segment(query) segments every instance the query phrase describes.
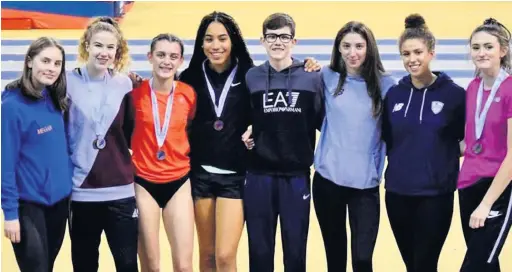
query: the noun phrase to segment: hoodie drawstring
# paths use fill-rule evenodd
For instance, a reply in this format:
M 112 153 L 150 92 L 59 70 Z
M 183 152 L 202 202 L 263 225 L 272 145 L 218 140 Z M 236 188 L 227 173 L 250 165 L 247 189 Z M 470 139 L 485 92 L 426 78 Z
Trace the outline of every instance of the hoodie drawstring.
M 271 72 L 272 72 L 271 69 L 270 65 L 269 65 L 267 73 L 266 82 L 265 94 L 263 95 L 265 95 L 264 100 L 266 103 L 268 100 L 268 95 L 270 86 Z
M 291 105 L 292 101 L 292 92 L 290 84 L 291 72 L 291 67 L 289 67 L 286 79 L 287 97 L 288 95 L 287 99 L 288 105 Z M 266 80 L 265 97 L 265 101 L 269 100 L 268 99 L 268 93 L 269 93 L 272 70 L 270 64 L 268 67 L 268 71 Z
M 423 96 L 421 105 L 420 114 L 419 118 L 420 124 L 422 123 L 424 107 L 426 95 L 428 88 L 424 88 L 426 89 L 423 92 Z M 412 99 L 413 92 L 413 88 L 411 88 L 409 97 L 408 101 L 404 115 L 404 117 L 406 117 L 408 112 L 409 107 Z
M 423 112 L 425 100 L 427 90 L 429 89 L 427 88 L 426 87 L 423 93 L 423 97 L 421 106 L 420 115 L 420 125 L 422 122 Z
M 290 106 L 292 101 L 292 93 L 290 84 L 291 70 L 292 69 L 288 69 L 288 72 L 286 82 L 287 93 L 288 99 L 287 97 L 288 103 L 289 107 Z
M 408 101 L 404 115 L 405 118 L 407 115 L 408 110 L 412 99 L 413 92 L 413 88 L 411 88 L 409 97 Z

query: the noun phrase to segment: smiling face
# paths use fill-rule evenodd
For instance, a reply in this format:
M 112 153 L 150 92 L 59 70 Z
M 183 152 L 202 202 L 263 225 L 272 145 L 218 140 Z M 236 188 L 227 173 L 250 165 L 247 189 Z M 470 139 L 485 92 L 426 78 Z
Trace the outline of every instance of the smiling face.
M 160 78 L 164 80 L 168 79 L 173 78 L 176 73 L 183 62 L 183 58 L 181 46 L 178 42 L 172 42 L 168 40 L 164 39 L 155 43 L 153 51 L 148 53 L 148 57 L 149 61 L 152 65 L 153 75 Z
M 411 75 L 413 77 L 420 77 L 425 74 L 430 73 L 429 65 L 434 56 L 434 50 L 429 50 L 424 40 L 418 38 L 406 39 L 402 44 L 400 52 L 404 67 Z
M 226 29 L 223 24 L 215 21 L 208 26 L 203 41 L 203 49 L 204 53 L 212 65 L 217 66 L 223 66 L 230 60 L 232 47 L 232 43 L 228 33 Z
M 49 86 L 53 85 L 63 71 L 62 72 L 63 62 L 63 55 L 60 49 L 54 46 L 44 49 L 32 58 L 28 60 L 27 67 L 31 69 L 31 79 L 33 84 L 37 89 L 41 89 L 45 86 Z
M 342 39 L 340 43 L 339 51 L 347 69 L 350 74 L 359 74 L 361 66 L 362 66 L 366 59 L 367 47 L 367 43 L 365 39 L 359 34 L 355 33 L 347 33 Z
M 501 59 L 506 55 L 508 48 L 501 46 L 497 37 L 484 31 L 479 31 L 474 34 L 471 39 L 471 56 L 476 68 L 485 73 L 491 71 L 498 69 L 501 65 Z
M 96 70 L 101 71 L 105 71 L 114 63 L 118 46 L 118 40 L 115 34 L 111 32 L 107 31 L 100 31 L 92 35 L 92 36 L 86 47 L 88 54 L 88 63 L 92 65 Z
M 292 57 L 291 56 L 292 49 L 296 43 L 296 39 L 292 35 L 290 27 L 286 26 L 275 30 L 267 29 L 264 35 L 260 40 L 266 50 L 269 57 L 274 60 L 279 61 Z

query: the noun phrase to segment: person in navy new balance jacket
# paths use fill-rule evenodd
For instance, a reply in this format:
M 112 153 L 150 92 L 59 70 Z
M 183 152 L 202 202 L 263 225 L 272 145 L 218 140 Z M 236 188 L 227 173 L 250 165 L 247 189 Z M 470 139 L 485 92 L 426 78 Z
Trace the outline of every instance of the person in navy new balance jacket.
M 301 272 L 306 270 L 306 249 L 310 212 L 310 168 L 313 162 L 316 128 L 320 126 L 323 119 L 323 86 L 320 72 L 305 72 L 304 63 L 291 57 L 291 50 L 295 43 L 295 23 L 289 15 L 278 13 L 269 16 L 263 23 L 263 36 L 261 40 L 269 56 L 269 61 L 248 71 L 246 81 L 251 97 L 251 112 L 254 147 L 251 152 L 249 167 L 244 192 L 244 207 L 249 241 L 250 271 L 265 272 L 274 270 L 274 253 L 277 218 L 279 214 L 282 235 L 285 271 Z
M 29 46 L 25 59 L 22 77 L 8 84 L 2 95 L 1 118 L 1 158 L 1 200 L 4 217 L 4 234 L 11 241 L 20 272 L 53 272 L 54 262 L 60 250 L 64 238 L 69 210 L 69 198 L 72 188 L 72 170 L 66 137 L 63 112 L 67 109 L 65 63 L 64 48 L 51 38 L 43 37 L 36 40 Z
M 430 71 L 429 64 L 434 55 L 435 38 L 426 26 L 423 18 L 418 15 L 411 15 L 405 20 L 406 28 L 399 40 L 400 52 L 405 68 L 410 74 L 401 79 L 398 84 L 389 90 L 385 99 L 383 118 L 383 136 L 387 146 L 388 165 L 385 176 L 386 204 L 389 220 L 398 246 L 408 271 L 436 271 L 439 257 L 450 227 L 453 213 L 454 197 L 459 170 L 460 149 L 459 143 L 464 138 L 465 106 L 465 90 L 454 83 L 446 73 Z

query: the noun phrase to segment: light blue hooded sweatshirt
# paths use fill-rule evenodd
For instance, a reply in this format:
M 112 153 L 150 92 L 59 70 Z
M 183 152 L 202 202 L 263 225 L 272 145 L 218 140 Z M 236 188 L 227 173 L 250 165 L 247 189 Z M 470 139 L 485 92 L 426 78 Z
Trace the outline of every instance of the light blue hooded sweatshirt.
M 381 116 L 374 118 L 372 111 L 372 100 L 368 94 L 366 84 L 363 78 L 359 76 L 347 75 L 343 88 L 343 93 L 335 97 L 334 93 L 339 82 L 339 74 L 327 67 L 323 67 L 322 73 L 325 95 L 325 105 L 326 115 L 321 128 L 321 134 L 315 155 L 314 165 L 317 172 L 323 177 L 338 185 L 358 189 L 374 188 L 379 185 L 382 177 L 386 152 L 386 148 L 381 136 Z M 395 86 L 395 80 L 390 76 L 385 75 L 381 77 L 380 84 L 383 100 L 390 87 Z

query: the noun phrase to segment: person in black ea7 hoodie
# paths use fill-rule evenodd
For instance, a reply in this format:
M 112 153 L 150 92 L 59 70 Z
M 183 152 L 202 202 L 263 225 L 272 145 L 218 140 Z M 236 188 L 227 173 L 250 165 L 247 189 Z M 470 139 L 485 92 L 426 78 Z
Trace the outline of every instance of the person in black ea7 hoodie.
M 269 61 L 248 71 L 246 81 L 251 97 L 252 131 L 255 145 L 251 152 L 251 157 L 244 192 L 244 204 L 249 242 L 250 270 L 259 272 L 274 271 L 274 252 L 277 217 L 280 216 L 285 271 L 306 271 L 306 249 L 310 211 L 310 168 L 313 162 L 316 130 L 323 118 L 323 86 L 320 72 L 305 72 L 303 62 L 291 58 L 291 49 L 295 43 L 294 35 L 295 25 L 292 18 L 285 14 L 273 14 L 266 19 L 263 25 L 263 35 L 262 42 L 269 54 Z
M 386 205 L 389 219 L 397 243 L 408 271 L 437 271 L 438 260 L 452 221 L 454 195 L 459 169 L 460 148 L 458 143 L 464 138 L 465 104 L 465 91 L 451 80 L 449 76 L 441 72 L 432 72 L 428 66 L 434 55 L 435 39 L 426 26 L 422 16 L 412 15 L 406 19 L 406 29 L 400 39 L 400 50 L 405 67 L 410 74 L 399 81 L 398 85 L 389 90 L 385 99 L 383 118 L 383 136 L 387 146 L 388 166 L 385 173 Z

